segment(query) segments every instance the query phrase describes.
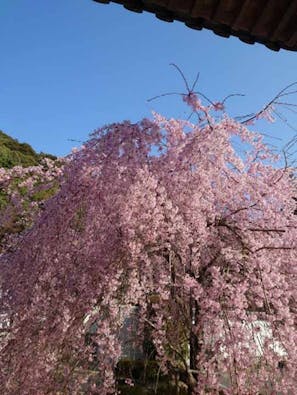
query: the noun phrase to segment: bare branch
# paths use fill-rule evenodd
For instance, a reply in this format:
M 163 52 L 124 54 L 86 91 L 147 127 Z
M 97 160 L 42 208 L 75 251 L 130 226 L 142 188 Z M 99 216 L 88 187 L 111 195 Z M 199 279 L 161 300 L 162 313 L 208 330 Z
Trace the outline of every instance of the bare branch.
M 181 76 L 184 82 L 187 89 L 188 93 L 191 93 L 191 90 L 190 89 L 187 81 L 184 74 L 180 68 L 174 63 L 170 63 L 170 66 L 174 67 L 179 73 Z
M 247 228 L 246 230 L 254 232 L 273 232 L 284 233 L 287 231 L 284 229 L 271 229 L 267 228 L 269 229 L 259 228 Z
M 175 95 L 180 95 L 180 96 L 184 95 L 184 93 L 176 92 L 169 92 L 171 93 L 166 93 L 155 96 L 149 99 L 147 99 L 147 102 L 151 102 L 152 101 L 160 98 L 163 97 Z
M 191 91 L 194 91 L 195 88 L 200 76 L 200 73 L 198 72 L 195 80 L 192 86 Z
M 224 104 L 229 98 L 237 96 L 238 97 L 243 97 L 246 95 L 244 94 L 234 93 L 236 94 L 230 94 L 223 99 L 222 104 Z
M 292 86 L 296 86 L 297 82 L 293 82 L 284 88 L 275 96 L 274 96 L 272 100 L 271 100 L 258 112 L 250 115 L 249 117 L 240 123 L 245 124 L 247 124 L 252 121 L 258 118 L 267 110 L 273 105 L 278 103 L 278 99 L 282 97 L 292 95 L 297 93 L 297 90 L 292 91 L 288 91 Z M 240 116 L 242 117 L 237 117 L 238 119 L 242 119 L 246 117 L 247 116 Z

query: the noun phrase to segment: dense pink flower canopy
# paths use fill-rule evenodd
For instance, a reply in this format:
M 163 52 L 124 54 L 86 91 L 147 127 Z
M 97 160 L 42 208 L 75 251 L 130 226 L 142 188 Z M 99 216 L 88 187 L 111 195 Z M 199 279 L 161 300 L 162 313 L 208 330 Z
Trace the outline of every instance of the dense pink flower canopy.
M 1 307 L 10 320 L 10 330 L 1 347 L 0 384 L 7 394 L 79 394 L 83 387 L 88 394 L 115 394 L 114 368 L 122 352 L 118 334 L 126 311 L 137 304 L 139 311 L 139 334 L 148 325 L 161 367 L 166 372 L 173 366 L 182 366 L 188 375 L 188 386 L 194 394 L 255 394 L 259 392 L 293 394 L 296 387 L 297 342 L 296 319 L 297 274 L 296 257 L 296 218 L 293 214 L 295 188 L 290 170 L 274 166 L 275 157 L 262 142 L 261 135 L 254 133 L 224 114 L 218 119 L 217 115 L 224 107 L 217 104 L 204 106 L 193 93 L 183 97 L 199 116 L 197 123 L 165 118 L 155 113 L 154 119 L 134 124 L 127 122 L 109 125 L 97 131 L 65 166 L 62 185 L 57 195 L 47 202 L 43 214 L 27 234 L 21 238 L 15 251 L 1 255 Z M 195 369 L 188 362 L 189 339 L 194 336 L 196 340 Z M 93 380 L 88 369 L 96 344 L 97 379 Z M 92 345 L 84 341 L 89 328 L 95 321 L 97 326 Z M 259 340 L 262 322 L 266 325 L 266 335 Z M 235 140 L 245 152 L 236 152 L 233 144 Z

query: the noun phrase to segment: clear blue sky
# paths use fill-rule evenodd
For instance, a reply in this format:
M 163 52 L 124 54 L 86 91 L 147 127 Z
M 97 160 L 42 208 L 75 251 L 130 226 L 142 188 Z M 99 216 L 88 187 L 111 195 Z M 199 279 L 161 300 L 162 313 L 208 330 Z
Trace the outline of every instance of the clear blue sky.
M 1 0 L 0 11 L 0 48 L 1 52 L 0 71 L 0 129 L 20 140 L 28 142 L 37 150 L 63 155 L 69 152 L 72 146 L 77 145 L 67 139 L 85 140 L 89 132 L 106 123 L 128 119 L 135 121 L 145 116 L 149 116 L 152 109 L 171 115 L 184 116 L 184 108 L 176 97 L 163 98 L 148 104 L 147 99 L 161 93 L 184 90 L 181 79 L 169 64 L 173 62 L 179 65 L 191 83 L 198 70 L 201 76 L 198 88 L 214 100 L 235 92 L 246 93 L 246 97 L 230 101 L 229 108 L 232 114 L 240 114 L 257 110 L 279 90 L 297 79 L 297 53 L 284 51 L 276 53 L 261 45 L 247 45 L 234 38 L 224 39 L 206 30 L 194 31 L 177 22 L 170 24 L 160 21 L 152 14 L 144 13 L 140 15 L 130 12 L 116 4 L 102 5 L 89 0 Z M 295 133 L 280 123 L 277 132 L 286 139 Z

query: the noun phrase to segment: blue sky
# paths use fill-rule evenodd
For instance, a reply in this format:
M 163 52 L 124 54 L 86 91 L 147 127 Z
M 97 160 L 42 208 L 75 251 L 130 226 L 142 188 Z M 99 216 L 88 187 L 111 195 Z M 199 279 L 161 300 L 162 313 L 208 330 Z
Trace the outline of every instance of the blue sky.
M 177 21 L 171 24 L 159 21 L 153 14 L 144 13 L 139 15 L 128 11 L 116 4 L 102 5 L 89 0 L 1 0 L 0 15 L 0 44 L 1 51 L 0 74 L 0 129 L 18 139 L 30 143 L 36 150 L 61 155 L 67 154 L 76 143 L 68 139 L 85 140 L 91 131 L 104 124 L 125 119 L 136 121 L 156 110 L 171 116 L 183 117 L 188 115 L 177 97 L 167 97 L 148 103 L 147 99 L 162 93 L 185 90 L 182 79 L 168 63 L 176 63 L 184 72 L 190 83 L 200 71 L 199 89 L 215 101 L 230 93 L 239 92 L 247 96 L 230 100 L 228 109 L 234 116 L 257 110 L 274 96 L 281 88 L 297 80 L 297 53 L 285 51 L 274 52 L 261 45 L 247 45 L 234 38 L 224 39 L 207 30 L 199 31 L 192 30 Z M 267 132 L 282 137 L 285 141 L 295 133 L 281 123 L 273 127 L 265 126 Z

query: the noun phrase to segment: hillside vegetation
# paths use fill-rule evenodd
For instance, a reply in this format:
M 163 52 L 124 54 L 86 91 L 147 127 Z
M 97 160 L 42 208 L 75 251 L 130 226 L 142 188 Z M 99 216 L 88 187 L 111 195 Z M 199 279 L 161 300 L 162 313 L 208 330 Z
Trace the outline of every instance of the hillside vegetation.
M 35 220 L 43 209 L 43 204 L 59 190 L 59 183 L 58 179 L 61 175 L 63 164 L 62 159 L 58 159 L 52 155 L 41 153 L 36 153 L 32 147 L 26 143 L 20 143 L 0 130 L 0 254 L 6 249 L 11 248 L 14 243 L 22 232 L 31 227 Z
M 29 144 L 25 143 L 21 143 L 11 137 L 0 130 L 0 167 L 9 168 L 16 166 L 21 166 L 26 167 L 31 166 L 38 165 L 42 159 L 46 157 L 52 159 L 56 159 L 54 156 L 47 154 L 42 153 L 38 154 L 34 150 Z

